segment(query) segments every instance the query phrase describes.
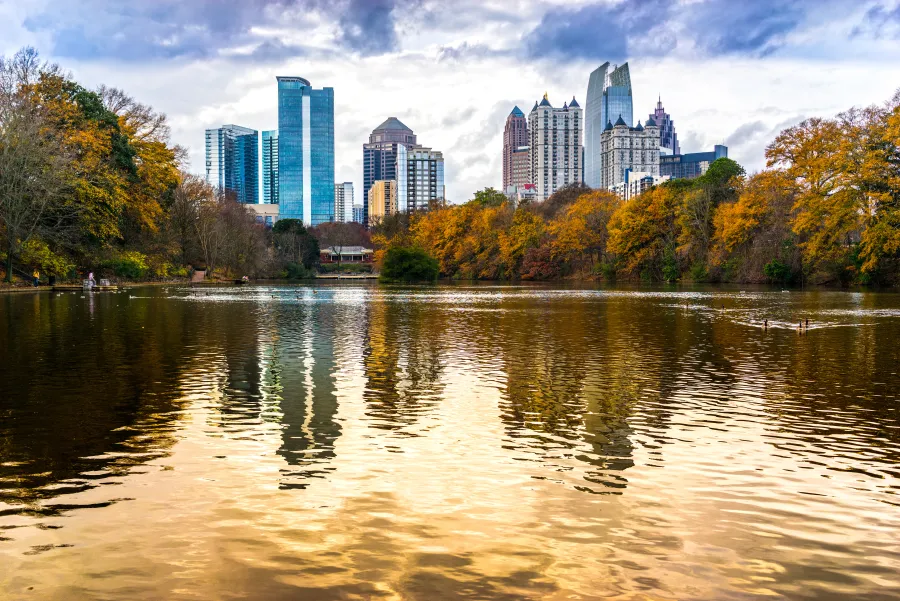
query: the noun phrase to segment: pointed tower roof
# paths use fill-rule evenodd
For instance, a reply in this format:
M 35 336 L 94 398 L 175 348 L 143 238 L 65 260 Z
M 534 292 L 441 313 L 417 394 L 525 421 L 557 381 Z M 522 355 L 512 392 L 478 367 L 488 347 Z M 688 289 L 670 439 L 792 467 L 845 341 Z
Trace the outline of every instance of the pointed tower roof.
M 571 101 L 568 105 L 570 108 L 573 107 L 580 108 L 580 106 L 577 102 L 574 96 L 573 97 Z
M 562 108 L 563 110 L 567 110 L 568 108 L 567 102 L 566 104 L 564 101 L 564 104 Z
M 534 108 L 533 106 L 532 112 L 538 108 L 538 106 L 539 106 L 537 101 L 535 101 Z
M 548 94 L 545 92 L 544 96 L 539 105 L 539 106 L 543 106 L 552 107 L 548 100 Z
M 644 129 L 639 120 L 637 124 L 637 125 L 634 129 L 637 131 L 643 131 Z
M 652 116 L 649 116 L 647 121 L 646 123 L 646 127 L 658 127 L 657 123 L 655 121 Z
M 524 113 L 520 110 L 518 106 L 516 104 L 510 114 L 510 116 L 520 117 L 524 117 Z
M 623 126 L 627 127 L 627 123 L 624 120 L 621 114 L 620 114 L 617 120 L 614 125 L 614 127 Z
M 375 129 L 375 131 L 382 130 L 402 130 L 411 132 L 413 131 L 404 124 L 394 117 L 390 117 L 386 120 Z
M 610 121 L 608 121 L 606 126 L 604 129 L 604 131 L 612 130 L 613 128 L 612 122 Z

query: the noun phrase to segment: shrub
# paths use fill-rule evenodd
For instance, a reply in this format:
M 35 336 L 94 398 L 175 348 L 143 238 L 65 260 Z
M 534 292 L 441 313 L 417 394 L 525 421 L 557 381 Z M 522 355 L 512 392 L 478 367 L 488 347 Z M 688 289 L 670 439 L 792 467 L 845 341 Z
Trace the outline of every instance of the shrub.
M 173 264 L 165 259 L 165 257 L 157 255 L 152 255 L 148 257 L 149 271 L 152 277 L 160 279 L 165 279 L 174 276 L 177 270 Z
M 141 279 L 147 275 L 149 268 L 147 258 L 144 254 L 136 251 L 122 251 L 118 256 L 111 260 L 105 262 L 102 266 L 112 269 L 117 276 L 132 279 Z
M 37 266 L 39 270 L 49 275 L 58 276 L 62 276 L 66 275 L 74 269 L 74 264 L 69 261 L 67 257 L 54 253 L 45 242 L 35 238 L 32 238 L 23 244 L 21 252 L 21 259 L 24 264 Z
M 777 259 L 773 259 L 763 267 L 763 272 L 772 282 L 785 283 L 790 275 L 790 269 L 788 266 Z
M 372 263 L 321 263 L 318 267 L 319 273 L 334 273 L 338 272 L 353 273 L 372 273 Z
M 309 269 L 301 263 L 297 262 L 292 262 L 286 264 L 286 271 L 285 275 L 287 279 L 310 279 L 315 277 L 315 270 Z
M 410 282 L 421 281 L 435 281 L 439 274 L 438 261 L 419 248 L 407 247 L 393 247 L 386 252 L 381 271 L 381 280 L 389 282 L 394 281 Z
M 702 263 L 697 262 L 692 265 L 690 271 L 691 280 L 694 282 L 703 282 L 708 280 L 710 275 L 705 265 Z

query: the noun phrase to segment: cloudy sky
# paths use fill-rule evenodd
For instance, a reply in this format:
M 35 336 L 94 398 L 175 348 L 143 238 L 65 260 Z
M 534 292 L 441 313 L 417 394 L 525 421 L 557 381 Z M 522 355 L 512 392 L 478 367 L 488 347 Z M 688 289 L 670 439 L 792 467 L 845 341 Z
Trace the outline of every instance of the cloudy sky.
M 362 177 L 362 146 L 371 130 L 388 116 L 396 116 L 414 130 L 421 143 L 445 152 L 448 198 L 459 203 L 484 186 L 500 187 L 502 134 L 505 118 L 516 103 L 527 113 L 546 90 L 554 106 L 575 97 L 584 105 L 589 72 L 604 62 L 629 62 L 633 82 L 635 119 L 644 118 L 654 108 L 658 94 L 675 121 L 683 152 L 703 151 L 724 140 L 732 157 L 752 171 L 764 166 L 764 147 L 779 130 L 810 116 L 831 116 L 846 108 L 885 102 L 900 84 L 900 0 L 452 0 L 0 0 L 0 52 L 9 55 L 23 45 L 34 45 L 44 57 L 60 63 L 89 88 L 103 83 L 121 88 L 170 116 L 174 141 L 190 149 L 192 170 L 203 172 L 203 129 L 231 122 L 260 130 L 277 128 L 276 75 L 298 75 L 335 90 L 336 181 L 353 181 L 359 194 Z

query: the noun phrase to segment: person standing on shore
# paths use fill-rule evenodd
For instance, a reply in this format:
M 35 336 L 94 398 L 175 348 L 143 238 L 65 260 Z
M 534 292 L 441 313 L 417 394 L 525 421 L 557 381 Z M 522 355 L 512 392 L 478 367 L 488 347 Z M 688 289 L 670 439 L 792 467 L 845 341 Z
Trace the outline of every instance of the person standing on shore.
M 88 279 L 89 287 L 92 289 L 96 284 L 93 272 L 89 272 Z
M 39 286 L 39 282 L 40 274 L 37 268 L 36 267 L 32 274 L 33 276 L 33 283 L 34 287 L 38 287 Z

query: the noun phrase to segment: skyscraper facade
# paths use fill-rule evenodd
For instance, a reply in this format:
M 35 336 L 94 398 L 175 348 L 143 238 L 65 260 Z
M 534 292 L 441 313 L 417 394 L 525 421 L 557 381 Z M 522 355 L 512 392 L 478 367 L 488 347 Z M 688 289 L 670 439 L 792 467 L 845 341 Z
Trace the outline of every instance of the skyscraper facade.
M 278 134 L 277 130 L 268 130 L 262 132 L 262 172 L 263 204 L 279 204 L 278 153 Z
M 651 117 L 643 127 L 639 121 L 636 127 L 629 127 L 625 122 L 623 117 L 619 117 L 614 125 L 608 122 L 601 136 L 601 189 L 614 190 L 627 179 L 627 172 L 641 173 L 653 178 L 660 177 L 659 128 Z
M 658 124 L 660 131 L 660 152 L 664 155 L 676 155 L 681 154 L 680 147 L 674 125 L 674 122 L 669 114 L 664 111 L 660 96 L 655 111 L 649 116 Z
M 409 213 L 428 210 L 433 203 L 445 201 L 446 193 L 444 181 L 444 161 L 442 153 L 422 146 L 416 146 L 409 148 L 400 144 L 397 150 L 396 168 L 397 196 L 398 211 Z
M 586 106 L 585 137 L 585 183 L 592 188 L 602 188 L 601 136 L 607 124 L 616 122 L 620 116 L 627 126 L 631 127 L 633 119 L 632 89 L 628 64 L 612 67 L 608 61 L 592 72 L 589 78 Z
M 536 186 L 536 200 L 542 201 L 564 186 L 583 182 L 583 153 L 581 141 L 582 110 L 574 98 L 560 108 L 553 108 L 545 94 L 541 102 L 536 104 L 528 116 L 529 146 L 529 182 Z
M 705 174 L 709 167 L 716 159 L 728 157 L 728 147 L 723 145 L 715 145 L 713 151 L 708 152 L 668 155 L 663 154 L 660 158 L 660 175 L 668 176 L 672 179 L 692 179 Z
M 417 142 L 416 137 L 412 130 L 394 117 L 390 117 L 373 130 L 369 138 L 369 142 L 363 145 L 363 189 L 362 194 L 364 219 L 363 224 L 367 220 L 369 212 L 368 205 L 368 192 L 374 182 L 379 180 L 392 181 L 397 179 L 396 167 L 398 147 L 412 148 Z
M 503 191 L 510 186 L 524 185 L 531 182 L 521 179 L 523 175 L 521 169 L 517 172 L 515 163 L 517 158 L 521 164 L 527 156 L 528 134 L 527 120 L 520 108 L 516 105 L 506 120 L 503 141 Z M 527 177 L 527 173 L 523 176 Z
M 531 184 L 530 176 L 529 147 L 528 145 L 516 147 L 511 154 L 511 183 L 507 185 L 505 189 L 512 187 L 523 190 L 525 185 Z
M 333 88 L 313 89 L 309 81 L 303 78 L 278 76 L 278 165 L 280 217 L 300 219 L 307 225 L 316 225 L 334 220 L 334 97 Z
M 364 222 L 363 204 L 354 204 L 352 208 L 352 218 L 353 222 L 363 224 Z
M 335 183 L 334 190 L 334 221 L 345 223 L 353 222 L 353 212 L 354 192 L 352 182 Z
M 233 124 L 206 130 L 205 135 L 206 167 L 206 179 L 208 183 L 222 191 L 233 193 L 238 202 L 254 204 L 259 203 L 259 177 L 258 168 L 259 152 L 258 131 Z
M 373 184 L 368 193 L 369 217 L 369 223 L 373 225 L 376 224 L 386 217 L 397 213 L 398 209 L 397 192 L 399 183 L 395 180 L 378 180 Z

